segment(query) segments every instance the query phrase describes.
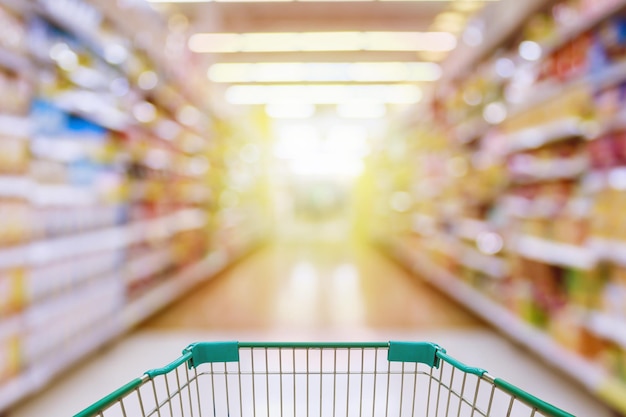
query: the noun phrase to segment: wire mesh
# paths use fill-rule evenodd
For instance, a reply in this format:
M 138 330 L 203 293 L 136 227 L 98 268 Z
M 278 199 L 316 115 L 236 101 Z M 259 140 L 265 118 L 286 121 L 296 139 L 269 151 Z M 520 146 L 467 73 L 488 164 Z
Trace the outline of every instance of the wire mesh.
M 189 368 L 185 363 L 168 374 L 147 379 L 140 387 L 115 403 L 99 415 L 106 417 L 357 417 L 537 417 L 545 415 L 515 397 L 500 389 L 487 379 L 466 373 L 443 361 L 438 368 L 407 362 L 388 362 L 386 348 L 312 348 L 240 348 L 240 362 L 211 363 Z

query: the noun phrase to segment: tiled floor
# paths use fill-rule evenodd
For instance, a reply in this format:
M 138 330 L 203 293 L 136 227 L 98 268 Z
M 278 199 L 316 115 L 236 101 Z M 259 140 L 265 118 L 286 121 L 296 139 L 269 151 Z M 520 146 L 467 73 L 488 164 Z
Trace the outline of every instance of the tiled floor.
M 11 417 L 56 416 L 70 415 L 146 370 L 163 365 L 176 357 L 185 346 L 192 342 L 202 340 L 280 341 L 355 341 L 430 340 L 445 346 L 450 354 L 470 364 L 484 368 L 579 416 L 605 417 L 611 414 L 584 391 L 508 341 L 444 297 L 410 275 L 370 248 L 329 242 L 307 243 L 290 242 L 264 248 L 216 279 L 197 289 L 191 294 L 148 322 L 139 329 L 58 381 L 51 389 L 14 411 Z

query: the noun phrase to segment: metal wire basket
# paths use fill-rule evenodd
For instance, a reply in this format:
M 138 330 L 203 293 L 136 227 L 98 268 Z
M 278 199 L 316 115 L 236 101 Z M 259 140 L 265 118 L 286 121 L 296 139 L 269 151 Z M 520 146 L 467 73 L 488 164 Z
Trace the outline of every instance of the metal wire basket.
M 218 342 L 193 344 L 184 350 L 182 356 L 167 366 L 149 371 L 79 413 L 75 417 L 153 416 L 166 417 L 396 417 L 490 416 L 535 417 L 541 416 L 574 417 L 568 413 L 478 368 L 469 367 L 449 356 L 444 349 L 435 344 L 422 342 L 359 343 L 254 343 Z

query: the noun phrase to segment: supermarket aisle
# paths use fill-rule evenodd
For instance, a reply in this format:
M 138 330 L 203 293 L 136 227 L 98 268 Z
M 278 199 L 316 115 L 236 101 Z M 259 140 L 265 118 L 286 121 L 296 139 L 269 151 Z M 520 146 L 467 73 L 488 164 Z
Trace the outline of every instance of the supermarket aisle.
M 478 327 L 482 325 L 472 316 L 423 283 L 410 279 L 407 273 L 371 248 L 330 241 L 274 245 L 260 251 L 216 280 L 207 284 L 146 324 L 143 329 L 166 331 L 182 329 L 191 330 L 231 331 L 236 330 L 301 329 L 319 330 L 362 327 L 422 330 L 440 328 Z
M 201 287 L 121 341 L 62 379 L 44 394 L 16 411 L 11 417 L 46 415 L 69 415 L 150 368 L 161 366 L 178 355 L 184 346 L 196 340 L 294 341 L 431 340 L 445 346 L 451 354 L 470 364 L 481 366 L 581 416 L 605 417 L 611 414 L 575 385 L 555 374 L 442 296 L 412 277 L 373 249 L 327 242 L 315 244 L 292 244 L 266 247 L 217 278 Z

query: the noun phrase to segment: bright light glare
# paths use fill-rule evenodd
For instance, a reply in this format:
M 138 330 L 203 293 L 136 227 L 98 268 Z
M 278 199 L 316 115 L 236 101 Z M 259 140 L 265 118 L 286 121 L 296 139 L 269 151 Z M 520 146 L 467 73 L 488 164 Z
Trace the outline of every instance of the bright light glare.
M 437 81 L 441 76 L 441 68 L 438 64 L 430 62 L 357 62 L 353 63 L 218 63 L 211 66 L 208 71 L 208 76 L 211 81 L 221 83 L 281 82 L 394 82 Z
M 143 101 L 135 104 L 132 110 L 133 115 L 139 122 L 144 123 L 149 123 L 155 120 L 157 116 L 157 112 L 156 108 L 152 103 Z
M 343 118 L 366 119 L 375 119 L 385 117 L 387 110 L 385 105 L 381 103 L 344 103 L 337 106 L 337 114 Z
M 398 191 L 392 194 L 390 201 L 390 205 L 392 209 L 398 212 L 405 212 L 409 210 L 413 202 L 410 194 L 406 192 Z
M 418 86 L 401 84 L 395 85 L 381 85 L 377 84 L 363 85 L 329 85 L 322 84 L 318 85 L 237 85 L 229 87 L 226 91 L 226 100 L 231 104 L 267 104 L 272 103 L 295 104 L 299 103 L 322 104 L 333 104 L 359 102 L 372 102 L 396 104 L 411 104 L 418 103 L 422 98 L 422 91 Z
M 316 177 L 352 178 L 361 174 L 364 168 L 362 158 L 370 151 L 367 142 L 368 131 L 361 126 L 340 125 L 332 127 L 325 139 L 313 125 L 287 125 L 278 129 L 277 134 L 278 138 L 274 146 L 274 155 L 278 158 L 288 161 L 289 168 L 292 174 L 299 176 Z
M 283 104 L 276 103 L 272 104 L 268 104 L 265 108 L 266 114 L 272 118 L 279 119 L 306 119 L 311 117 L 315 114 L 316 108 L 314 105 L 305 103 L 299 104 Z
M 519 46 L 519 55 L 524 59 L 530 61 L 536 61 L 542 56 L 542 51 L 541 47 L 538 43 L 531 41 L 522 41 Z
M 350 178 L 359 176 L 363 172 L 364 166 L 363 162 L 358 159 L 343 158 L 334 156 L 329 156 L 318 154 L 311 154 L 301 159 L 295 160 L 291 162 L 291 170 L 293 174 L 300 176 L 325 177 L 338 177 L 342 178 L 346 177 Z
M 314 153 L 319 151 L 319 142 L 320 144 L 319 132 L 313 126 L 307 125 L 291 125 L 281 127 L 278 131 L 278 138 L 274 148 L 274 156 L 280 159 L 296 159 L 304 155 Z
M 503 78 L 511 78 L 515 73 L 515 63 L 511 59 L 505 58 L 501 58 L 496 61 L 495 66 L 496 73 Z
M 365 127 L 357 125 L 338 125 L 332 127 L 328 133 L 325 145 L 325 150 L 331 152 L 348 156 L 356 156 L 363 157 L 368 155 L 371 151 L 368 141 L 368 132 Z
M 187 44 L 191 51 L 199 53 L 267 52 L 327 51 L 451 51 L 457 46 L 456 36 L 447 32 L 347 32 L 308 32 L 260 33 L 198 33 L 191 36 Z
M 506 119 L 507 115 L 507 111 L 506 107 L 503 103 L 499 102 L 494 102 L 489 104 L 484 108 L 483 113 L 483 117 L 488 123 L 493 124 L 498 124 L 502 122 Z
M 489 233 L 481 233 L 477 238 L 477 245 L 479 250 L 484 253 L 490 255 L 495 255 L 503 249 L 503 241 L 501 236 L 495 233 Z
M 138 83 L 139 87 L 143 90 L 151 90 L 155 88 L 158 84 L 158 78 L 157 74 L 153 71 L 146 71 L 141 73 L 138 79 Z

